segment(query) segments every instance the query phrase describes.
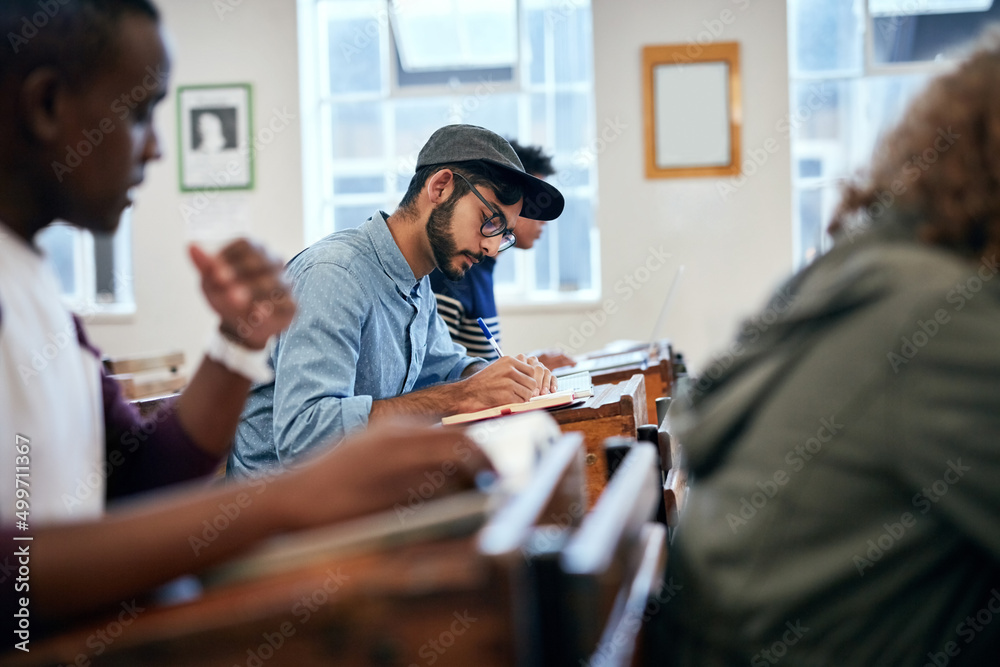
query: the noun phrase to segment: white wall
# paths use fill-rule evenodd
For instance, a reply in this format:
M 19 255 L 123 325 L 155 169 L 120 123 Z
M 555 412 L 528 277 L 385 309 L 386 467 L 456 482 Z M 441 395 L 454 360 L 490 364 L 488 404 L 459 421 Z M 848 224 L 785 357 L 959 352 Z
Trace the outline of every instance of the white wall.
M 190 361 L 198 362 L 215 319 L 202 298 L 196 274 L 187 256 L 185 224 L 181 212 L 181 205 L 192 202 L 192 194 L 181 194 L 178 179 L 176 86 L 180 85 L 252 83 L 255 131 L 263 145 L 255 160 L 255 188 L 251 191 L 218 194 L 215 202 L 244 202 L 249 210 L 249 233 L 287 260 L 302 247 L 303 225 L 296 8 L 294 0 L 251 2 L 192 0 L 158 0 L 173 53 L 171 95 L 158 107 L 156 122 L 165 158 L 147 167 L 145 184 L 139 190 L 133 215 L 134 285 L 138 313 L 127 323 L 89 323 L 88 330 L 95 343 L 106 353 L 118 355 L 174 348 L 184 349 Z M 261 132 L 276 115 L 274 110 L 295 115 L 295 119 L 271 139 L 269 134 Z M 216 7 L 233 9 L 220 15 Z
M 788 139 L 776 126 L 788 114 L 786 3 L 773 0 L 594 0 L 595 80 L 598 133 L 610 122 L 624 129 L 599 155 L 599 221 L 604 299 L 613 300 L 618 311 L 584 340 L 571 338 L 573 331 L 589 332 L 589 309 L 503 312 L 505 346 L 509 351 L 527 350 L 560 342 L 590 349 L 617 338 L 644 338 L 649 334 L 677 264 L 683 263 L 687 270 L 670 315 L 669 334 L 696 366 L 729 339 L 738 320 L 760 304 L 776 281 L 791 270 L 791 194 Z M 644 175 L 644 142 L 642 126 L 641 49 L 643 45 L 694 42 L 708 26 L 723 30 L 715 40 L 740 42 L 743 92 L 743 158 L 772 140 L 779 148 L 727 201 L 716 190 L 722 179 L 647 180 Z M 173 95 L 162 105 L 157 118 L 167 156 L 149 169 L 135 213 L 135 288 L 139 312 L 129 324 L 90 324 L 91 336 L 107 353 L 122 354 L 179 346 L 196 360 L 212 323 L 187 259 L 176 160 L 176 110 Z M 207 83 L 251 82 L 254 87 L 255 125 L 260 130 L 276 107 L 299 114 L 295 2 L 291 0 L 245 1 L 161 0 L 164 22 L 176 45 L 172 86 Z M 249 195 L 252 233 L 287 259 L 300 249 L 302 238 L 301 132 L 297 122 L 280 134 L 257 158 L 256 188 Z M 642 266 L 653 248 L 662 248 L 673 257 L 632 295 L 622 281 L 628 276 L 643 279 Z M 732 23 L 722 24 L 723 10 L 732 11 Z M 220 18 L 215 7 L 236 5 Z
M 788 138 L 775 127 L 789 113 L 786 40 L 786 2 L 775 0 L 594 0 L 595 90 L 598 134 L 610 123 L 623 128 L 619 137 L 608 143 L 598 158 L 599 190 L 598 224 L 600 228 L 603 294 L 617 310 L 601 327 L 591 327 L 593 309 L 550 312 L 502 311 L 504 344 L 507 350 L 527 350 L 557 342 L 580 345 L 582 334 L 593 333 L 580 347 L 588 351 L 616 338 L 648 338 L 678 264 L 685 264 L 685 274 L 669 314 L 668 334 L 696 366 L 731 338 L 739 319 L 760 305 L 775 282 L 792 270 L 791 191 Z M 646 179 L 642 107 L 641 50 L 644 45 L 691 43 L 709 28 L 716 28 L 715 41 L 739 41 L 743 96 L 743 159 L 772 139 L 778 150 L 724 202 L 716 187 L 729 179 Z M 652 274 L 646 283 L 630 294 L 625 277 L 646 278 L 644 264 L 654 248 L 673 254 L 670 263 Z

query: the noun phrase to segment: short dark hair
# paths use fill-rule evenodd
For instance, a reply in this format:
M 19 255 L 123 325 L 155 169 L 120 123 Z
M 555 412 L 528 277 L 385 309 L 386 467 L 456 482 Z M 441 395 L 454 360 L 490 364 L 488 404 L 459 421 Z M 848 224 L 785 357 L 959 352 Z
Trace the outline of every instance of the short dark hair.
M 117 33 L 120 21 L 126 14 L 138 14 L 159 23 L 160 13 L 150 0 L 3 0 L 0 4 L 0 37 L 5 43 L 0 46 L 0 80 L 18 72 L 23 75 L 40 66 L 52 66 L 63 72 L 71 85 L 79 85 L 88 81 L 102 70 L 118 53 L 119 37 Z
M 480 160 L 474 160 L 448 164 L 428 165 L 417 170 L 410 182 L 407 190 L 399 204 L 398 209 L 403 210 L 411 208 L 423 188 L 432 175 L 444 169 L 449 169 L 464 176 L 471 184 L 484 186 L 492 190 L 502 205 L 512 205 L 524 196 L 521 186 L 510 178 L 505 171 Z M 452 197 L 457 199 L 470 191 L 464 180 L 456 179 Z
M 553 176 L 556 172 L 552 164 L 552 156 L 546 155 L 543 151 L 542 147 L 534 145 L 528 146 L 520 145 L 516 140 L 510 139 L 508 141 L 514 150 L 522 164 L 526 173 L 546 177 Z

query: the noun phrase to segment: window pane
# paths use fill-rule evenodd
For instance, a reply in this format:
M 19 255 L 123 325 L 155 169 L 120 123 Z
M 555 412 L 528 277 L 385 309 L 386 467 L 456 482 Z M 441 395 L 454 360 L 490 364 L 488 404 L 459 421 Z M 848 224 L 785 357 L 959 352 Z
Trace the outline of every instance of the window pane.
M 328 34 L 330 79 L 330 91 L 333 95 L 365 92 L 379 92 L 382 86 L 382 72 L 380 52 L 379 31 L 383 28 L 374 10 L 368 16 L 343 20 L 338 18 L 333 18 L 329 21 Z
M 590 257 L 591 247 L 590 232 L 592 228 L 593 209 L 589 201 L 574 197 L 567 197 L 564 213 L 559 217 L 559 281 L 558 288 L 562 291 L 588 289 L 592 286 Z
M 590 184 L 591 171 L 584 157 L 579 154 L 575 154 L 572 159 L 562 156 L 556 156 L 553 160 L 553 166 L 557 173 L 548 179 L 560 190 L 570 188 L 585 187 Z
M 818 188 L 799 189 L 796 194 L 798 202 L 797 210 L 799 237 L 799 244 L 798 255 L 804 264 L 810 262 L 822 252 L 823 230 L 826 222 L 823 218 L 822 201 L 822 191 Z
M 532 144 L 551 145 L 550 135 L 555 129 L 550 127 L 549 118 L 550 95 L 543 93 L 530 94 L 530 125 L 527 133 L 522 135 L 525 141 Z
M 517 53 L 516 9 L 515 0 L 423 0 L 404 4 L 391 3 L 394 33 L 402 65 L 407 71 L 419 71 L 507 66 L 515 64 Z
M 342 176 L 334 178 L 334 192 L 338 194 L 381 193 L 384 191 L 385 182 L 383 174 L 371 176 Z
M 535 288 L 541 290 L 558 290 L 557 280 L 553 274 L 553 244 L 559 244 L 559 220 L 548 222 L 544 232 L 533 247 L 535 270 Z
M 592 64 L 591 47 L 593 40 L 591 22 L 591 13 L 589 4 L 561 3 L 549 13 L 552 30 L 554 61 L 554 74 L 556 83 L 585 83 L 592 80 Z
M 117 269 L 115 260 L 114 235 L 105 233 L 94 233 L 94 263 L 96 298 L 98 302 L 114 302 L 116 294 Z
M 395 107 L 396 156 L 403 159 L 407 163 L 401 166 L 400 174 L 407 173 L 411 177 L 415 169 L 416 159 L 420 149 L 435 130 L 450 123 L 452 104 L 451 100 L 444 98 L 424 98 L 420 99 L 397 101 Z
M 345 229 L 356 228 L 362 224 L 378 209 L 382 208 L 382 203 L 379 201 L 374 201 L 369 205 L 338 205 L 334 207 L 334 222 L 335 230 L 339 231 Z
M 74 296 L 81 287 L 77 285 L 76 270 L 78 231 L 65 224 L 49 225 L 36 236 L 37 246 L 43 250 L 50 264 L 56 273 L 63 296 Z
M 527 10 L 526 16 L 528 52 L 526 56 L 528 62 L 522 62 L 522 66 L 527 68 L 528 78 L 531 84 L 541 84 L 545 82 L 546 62 L 546 51 L 545 47 L 546 37 L 546 24 L 545 19 L 546 11 L 540 10 Z
M 515 249 L 511 249 L 502 253 L 495 266 L 494 271 L 494 285 L 506 284 L 510 285 L 516 283 L 516 276 L 517 254 L 524 252 Z
M 862 63 L 863 7 L 856 2 L 820 0 L 788 0 L 788 18 L 790 34 L 790 65 L 793 72 L 817 72 L 843 70 L 859 71 Z
M 793 107 L 788 119 L 787 128 L 779 126 L 782 130 L 792 132 L 798 139 L 817 140 L 824 139 L 835 140 L 840 137 L 845 126 L 851 126 L 842 111 L 849 108 L 848 88 L 851 80 L 815 81 L 792 81 L 790 95 Z
M 382 110 L 384 105 L 380 102 L 334 103 L 331 110 L 331 119 L 333 143 L 333 155 L 335 159 L 382 157 L 384 152 L 383 145 Z
M 403 194 L 406 192 L 413 177 L 413 173 L 400 173 L 402 172 L 396 174 L 396 186 L 398 197 L 395 199 L 401 199 Z
M 485 93 L 465 96 L 454 101 L 452 109 L 453 113 L 452 122 L 464 123 L 481 126 L 491 130 L 496 133 L 508 138 L 516 136 L 518 129 L 518 119 L 517 96 L 510 94 L 495 94 Z
M 554 122 L 555 150 L 559 152 L 572 153 L 581 150 L 586 146 L 590 130 L 589 115 L 591 96 L 586 93 L 556 93 L 555 98 L 555 115 Z
M 873 26 L 873 59 L 876 64 L 901 63 L 954 59 L 964 44 L 976 37 L 987 23 L 1000 20 L 1000 5 L 989 6 L 990 2 L 939 0 L 922 7 L 926 3 L 876 1 L 869 2 Z M 962 7 L 975 9 L 978 4 L 980 11 L 953 11 Z M 924 13 L 928 11 L 948 13 Z
M 510 82 L 514 77 L 514 67 L 499 67 L 489 68 L 430 70 L 424 71 L 409 71 L 404 68 L 397 54 L 395 63 L 396 69 L 397 82 L 400 88 L 404 88 L 416 86 L 442 86 L 475 85 L 481 82 L 497 83 Z

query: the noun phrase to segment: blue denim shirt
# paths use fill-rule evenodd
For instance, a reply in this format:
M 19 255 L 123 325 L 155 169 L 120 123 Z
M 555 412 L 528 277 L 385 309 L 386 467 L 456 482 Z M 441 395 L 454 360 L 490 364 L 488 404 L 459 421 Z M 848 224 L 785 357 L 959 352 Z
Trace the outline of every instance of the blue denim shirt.
M 318 445 L 337 442 L 347 434 L 366 427 L 373 400 L 390 398 L 441 382 L 458 379 L 466 367 L 478 360 L 465 355 L 464 348 L 453 343 L 436 307 L 436 302 L 427 277 L 417 280 L 390 233 L 383 212 L 379 211 L 358 228 L 333 233 L 298 254 L 286 267 L 299 308 L 290 328 L 277 337 L 269 360 L 276 374 L 273 382 L 253 386 L 243 412 L 228 466 L 230 476 L 251 475 L 283 464 Z

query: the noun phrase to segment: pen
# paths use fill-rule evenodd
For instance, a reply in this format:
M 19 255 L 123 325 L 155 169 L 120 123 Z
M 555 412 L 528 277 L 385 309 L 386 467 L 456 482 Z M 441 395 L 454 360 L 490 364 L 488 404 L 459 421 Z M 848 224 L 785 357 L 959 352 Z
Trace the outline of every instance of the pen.
M 480 318 L 477 318 L 477 322 L 485 335 L 488 341 L 496 352 L 499 357 L 503 357 L 504 356 L 496 340 L 481 316 Z

